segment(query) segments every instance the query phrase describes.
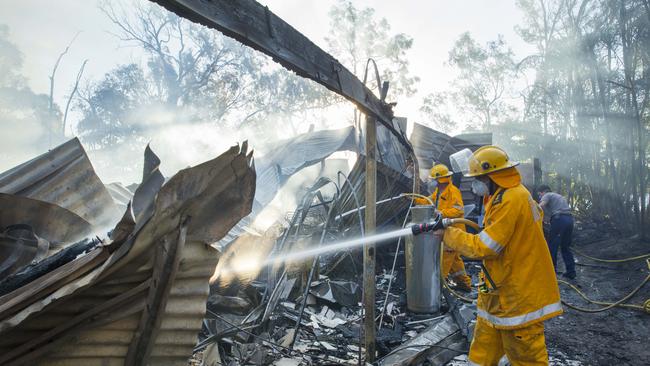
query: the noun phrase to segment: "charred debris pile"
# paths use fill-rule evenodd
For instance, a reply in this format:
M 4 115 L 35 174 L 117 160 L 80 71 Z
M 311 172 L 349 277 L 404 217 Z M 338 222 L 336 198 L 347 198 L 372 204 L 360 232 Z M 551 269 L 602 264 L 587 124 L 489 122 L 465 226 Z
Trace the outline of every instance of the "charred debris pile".
M 275 364 L 279 365 L 358 364 L 363 353 L 361 251 L 351 249 L 293 260 L 265 263 L 266 258 L 277 258 L 334 241 L 363 235 L 364 191 L 364 157 L 360 154 L 350 171 L 327 157 L 338 151 L 364 151 L 358 130 L 351 128 L 312 132 L 279 143 L 254 162 L 245 142 L 202 164 L 182 170 L 168 180 L 159 172 L 160 160 L 148 146 L 145 152 L 142 183 L 127 187 L 118 183 L 102 184 L 77 138 L 0 175 L 0 364 L 104 365 L 175 364 L 199 363 L 209 365 Z M 472 308 L 449 296 L 440 314 L 412 314 L 405 309 L 404 242 L 396 241 L 378 247 L 376 312 L 378 364 L 446 363 L 465 349 L 474 314 Z M 383 127 L 378 129 L 377 223 L 378 231 L 401 227 L 406 221 L 411 201 L 396 196 L 411 191 L 419 172 L 414 172 L 412 154 Z M 426 170 L 434 160 L 445 162 L 451 152 L 492 142 L 490 134 L 450 137 L 417 124 L 412 139 L 420 168 Z M 288 207 L 282 218 L 263 230 L 256 229 L 253 222 L 295 173 L 320 163 L 320 175 L 297 194 L 298 206 Z M 456 177 L 469 203 L 473 198 L 467 184 Z M 396 122 L 393 127 L 406 130 Z
M 363 235 L 365 167 L 365 159 L 361 154 L 348 174 L 327 169 L 328 160 L 323 163 L 322 174 L 299 195 L 298 205 L 264 233 L 245 232 L 227 245 L 211 281 L 211 294 L 208 299 L 206 317 L 195 352 L 196 364 L 215 365 L 273 364 L 280 365 L 345 364 L 358 365 L 363 357 L 362 254 L 360 249 L 341 250 L 291 261 L 274 261 L 263 267 L 255 265 L 267 258 L 281 258 L 311 248 Z M 467 349 L 467 338 L 471 333 L 474 309 L 450 296 L 439 314 L 413 314 L 406 309 L 404 241 L 393 241 L 377 247 L 376 301 L 378 365 L 433 363 L 444 364 Z M 408 219 L 410 200 L 399 197 L 401 193 L 413 191 L 413 166 L 410 152 L 379 127 L 378 132 L 377 219 L 378 232 L 402 227 Z M 451 137 L 417 124 L 412 139 L 420 168 L 427 173 L 433 161 L 447 161 L 450 154 L 466 147 L 472 148 L 492 142 L 490 134 Z M 357 151 L 364 151 L 356 131 L 350 130 L 351 135 L 340 133 L 341 144 L 326 143 L 320 132 L 285 142 L 287 157 L 293 159 L 291 151 L 300 151 L 302 160 L 331 153 L 316 153 L 321 147 L 330 146 Z M 276 172 L 294 171 L 279 151 L 273 158 Z M 456 175 L 468 202 L 474 201 L 469 185 Z M 259 168 L 256 198 L 264 188 L 260 179 L 265 173 Z M 327 138 L 336 138 L 332 130 Z

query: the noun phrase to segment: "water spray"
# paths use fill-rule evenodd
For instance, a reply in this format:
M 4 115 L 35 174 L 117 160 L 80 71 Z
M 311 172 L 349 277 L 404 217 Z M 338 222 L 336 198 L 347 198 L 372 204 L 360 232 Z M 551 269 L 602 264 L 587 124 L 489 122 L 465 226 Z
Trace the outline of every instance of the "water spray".
M 473 227 L 478 230 L 479 226 L 472 221 L 465 219 L 458 218 L 454 219 L 443 218 L 438 212 L 431 222 L 415 224 L 404 228 L 382 233 L 339 242 L 310 249 L 276 256 L 270 257 L 260 262 L 252 262 L 244 264 L 245 261 L 239 261 L 237 267 L 228 269 L 224 268 L 222 273 L 236 273 L 242 271 L 246 271 L 271 265 L 280 264 L 287 261 L 296 261 L 306 259 L 318 255 L 337 251 L 345 249 L 350 249 L 362 246 L 370 241 L 379 244 L 401 237 L 415 236 L 432 231 L 442 230 L 454 224 L 462 223 Z
M 250 267 L 257 267 L 259 268 L 270 265 L 280 264 L 287 261 L 298 261 L 322 254 L 360 247 L 367 243 L 372 242 L 379 244 L 399 237 L 416 236 L 427 232 L 443 229 L 446 222 L 448 226 L 450 223 L 444 219 L 438 214 L 431 222 L 425 223 L 415 224 L 408 227 L 383 233 L 343 241 L 306 250 L 270 257 L 263 261 L 255 263 L 250 263 L 245 266 L 241 266 L 248 270 L 253 269 Z M 224 272 L 239 272 L 239 268 L 230 268 L 230 270 L 224 268 Z

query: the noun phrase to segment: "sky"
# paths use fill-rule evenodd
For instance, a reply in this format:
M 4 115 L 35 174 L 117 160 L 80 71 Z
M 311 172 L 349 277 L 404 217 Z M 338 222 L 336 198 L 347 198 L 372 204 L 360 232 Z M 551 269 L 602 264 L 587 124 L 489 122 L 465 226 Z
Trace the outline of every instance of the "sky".
M 11 40 L 18 45 L 25 57 L 24 73 L 29 79 L 30 86 L 37 92 L 47 93 L 49 89 L 49 75 L 58 56 L 72 39 L 78 35 L 62 62 L 57 73 L 55 88 L 55 99 L 63 106 L 80 66 L 85 59 L 89 60 L 85 73 L 85 79 L 97 79 L 119 63 L 138 62 L 143 55 L 137 48 L 120 46 L 119 41 L 110 31 L 114 28 L 108 19 L 98 10 L 98 0 L 61 0 L 53 1 L 31 0 L 0 0 L 3 9 L 0 15 L 0 23 L 10 26 Z M 494 39 L 501 33 L 519 58 L 529 54 L 534 50 L 518 37 L 514 29 L 523 17 L 513 0 L 412 0 L 390 1 L 352 0 L 356 7 L 374 7 L 377 15 L 387 19 L 394 33 L 405 33 L 414 38 L 414 44 L 408 55 L 411 65 L 411 72 L 421 78 L 416 95 L 406 100 L 399 100 L 395 113 L 414 119 L 423 96 L 433 91 L 442 91 L 453 78 L 453 74 L 445 65 L 449 51 L 461 33 L 469 31 L 481 44 Z M 329 24 L 327 12 L 335 0 L 263 0 L 259 1 L 308 37 L 318 45 L 324 47 Z
M 387 19 L 393 33 L 404 33 L 414 38 L 414 44 L 409 53 L 412 74 L 421 78 L 416 95 L 408 100 L 398 102 L 396 113 L 401 116 L 416 118 L 422 97 L 430 92 L 444 90 L 454 75 L 445 65 L 449 51 L 462 32 L 468 31 L 482 44 L 495 39 L 502 34 L 517 56 L 523 57 L 533 52 L 532 47 L 522 41 L 515 31 L 515 27 L 521 20 L 523 16 L 513 0 L 412 0 L 390 1 L 352 0 L 356 7 L 371 7 L 375 9 L 376 15 Z M 260 1 L 269 6 L 271 10 L 322 47 L 325 45 L 324 38 L 329 27 L 327 13 L 334 1 L 274 0 Z M 304 14 L 318 14 L 319 16 L 304 17 Z

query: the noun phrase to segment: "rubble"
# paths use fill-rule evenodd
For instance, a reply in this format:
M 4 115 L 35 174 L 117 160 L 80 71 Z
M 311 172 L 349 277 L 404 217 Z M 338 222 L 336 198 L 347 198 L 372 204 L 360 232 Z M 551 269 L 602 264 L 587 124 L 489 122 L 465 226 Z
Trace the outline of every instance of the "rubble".
M 313 281 L 309 293 L 318 298 L 336 304 L 344 306 L 354 306 L 361 301 L 361 290 L 358 284 L 348 281 L 336 281 L 325 278 L 323 281 Z
M 364 235 L 365 175 L 364 138 L 363 126 L 312 132 L 274 144 L 254 167 L 247 144 L 234 147 L 215 159 L 182 171 L 166 181 L 159 169 L 161 161 L 147 145 L 141 183 L 134 186 L 101 183 L 77 138 L 0 175 L 0 364 L 110 365 L 160 364 L 183 365 L 193 353 L 192 365 L 262 365 L 363 364 L 364 346 L 360 249 L 348 249 L 293 261 L 281 260 L 284 255 L 336 241 Z M 183 16 L 219 30 L 263 52 L 301 76 L 308 77 L 351 100 L 368 117 L 369 125 L 377 124 L 377 230 L 390 230 L 404 225 L 411 202 L 399 197 L 403 192 L 430 193 L 416 188 L 434 161 L 449 164 L 448 155 L 466 147 L 473 149 L 492 142 L 491 134 L 449 136 L 415 123 L 412 139 L 414 152 L 405 137 L 406 119 L 393 118 L 392 105 L 385 102 L 388 83 L 379 86 L 380 99 L 341 64 L 257 2 L 153 0 Z M 379 365 L 455 364 L 467 362 L 465 354 L 473 332 L 476 308 L 444 290 L 444 305 L 438 313 L 414 314 L 407 310 L 404 289 L 404 251 L 397 240 L 377 250 L 377 274 L 375 303 Z M 286 217 L 264 233 L 249 226 L 292 175 L 342 150 L 359 153 L 351 173 L 321 174 L 295 207 L 286 207 Z M 468 212 L 482 204 L 470 191 L 469 181 L 456 173 L 452 178 L 461 189 Z M 588 235 L 600 235 L 603 228 L 596 223 L 579 223 Z M 536 163 L 525 177 L 536 179 Z
M 239 364 L 245 359 L 259 358 L 260 348 L 249 346 L 253 340 L 268 351 L 263 357 L 269 364 L 358 364 L 363 351 L 361 321 L 360 250 L 346 250 L 296 262 L 281 262 L 262 268 L 234 273 L 226 271 L 235 264 L 261 262 L 260 258 L 279 256 L 327 241 L 353 237 L 362 234 L 358 211 L 363 205 L 364 159 L 361 155 L 348 176 L 320 179 L 298 200 L 299 204 L 286 220 L 290 224 L 278 232 L 276 228 L 266 233 L 253 233 L 246 229 L 227 249 L 217 269 L 211 290 L 213 301 L 204 324 L 200 342 L 194 351 L 203 353 L 205 363 L 212 362 L 204 357 L 211 344 L 219 344 L 219 362 Z M 467 332 L 476 314 L 473 307 L 451 301 L 446 306 L 447 313 L 421 316 L 407 312 L 404 291 L 403 249 L 396 253 L 394 243 L 385 246 L 377 260 L 383 270 L 377 277 L 377 307 L 379 312 L 384 297 L 388 298 L 384 323 L 377 335 L 379 355 L 407 364 L 427 359 L 439 364 L 449 361 L 461 350 L 467 350 Z M 378 223 L 384 228 L 395 228 L 403 222 L 409 205 L 409 200 L 390 198 L 412 189 L 413 181 L 408 174 L 407 159 L 398 164 L 393 157 L 394 167 L 378 162 L 378 199 L 383 206 L 378 212 Z M 391 353 L 405 344 L 427 341 L 416 350 Z M 395 273 L 389 273 L 394 255 L 402 259 Z M 337 193 L 331 196 L 323 189 L 332 183 L 338 186 Z M 388 156 L 399 156 L 400 150 L 391 152 L 384 144 L 379 146 Z M 393 281 L 392 294 L 387 293 L 389 280 Z
M 441 346 L 441 342 L 460 333 L 459 329 L 452 317 L 448 315 L 436 321 L 436 322 L 428 328 L 380 360 L 378 365 L 411 365 L 423 360 L 428 356 L 431 351 L 436 351 L 436 345 Z M 466 351 L 466 346 L 458 353 Z

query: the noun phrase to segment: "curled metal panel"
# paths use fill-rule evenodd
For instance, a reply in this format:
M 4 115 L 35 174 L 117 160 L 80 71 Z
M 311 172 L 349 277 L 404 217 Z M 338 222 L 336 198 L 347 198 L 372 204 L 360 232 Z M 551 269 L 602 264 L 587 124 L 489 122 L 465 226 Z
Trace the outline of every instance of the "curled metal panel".
M 134 193 L 120 183 L 114 182 L 106 185 L 107 190 L 113 199 L 116 205 L 123 211 L 127 206 L 133 197 Z
M 86 153 L 78 139 L 75 138 L 37 157 L 0 174 L 0 192 L 26 197 L 55 204 L 71 211 L 98 228 L 102 228 L 113 224 L 119 219 L 120 213 L 103 183 L 96 174 Z
M 70 211 L 54 204 L 25 197 L 0 193 L 0 229 L 10 225 L 25 224 L 32 227 L 36 235 L 48 241 L 54 246 L 58 246 L 64 243 L 71 243 L 81 239 L 92 233 L 92 226 L 87 221 Z
M 288 179 L 292 175 L 304 168 L 319 162 L 338 151 L 351 150 L 356 150 L 356 144 L 354 140 L 355 129 L 351 126 L 340 129 L 316 131 L 299 135 L 293 138 L 281 141 L 268 148 L 269 153 L 256 160 L 256 164 L 258 173 L 255 199 L 263 206 L 269 203 L 274 197 L 277 192 Z

